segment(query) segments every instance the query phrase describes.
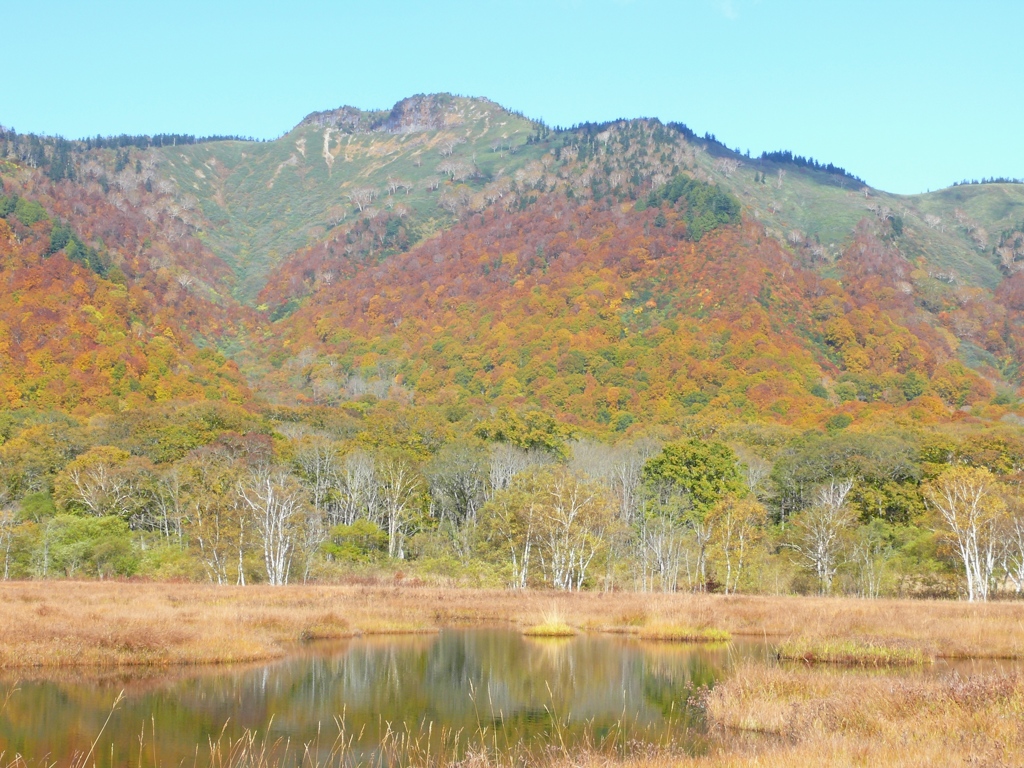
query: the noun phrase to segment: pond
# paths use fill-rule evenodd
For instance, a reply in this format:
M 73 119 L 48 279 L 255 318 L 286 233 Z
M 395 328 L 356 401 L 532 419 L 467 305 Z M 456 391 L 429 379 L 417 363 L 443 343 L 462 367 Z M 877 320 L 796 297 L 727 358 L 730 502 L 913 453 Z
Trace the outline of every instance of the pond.
M 372 637 L 305 646 L 284 660 L 260 665 L 103 673 L 78 671 L 50 673 L 43 679 L 21 679 L 0 715 L 0 766 L 23 754 L 30 765 L 164 766 L 222 764 L 243 751 L 266 751 L 274 764 L 335 765 L 421 763 L 462 756 L 469 750 L 497 751 L 526 759 L 551 745 L 569 748 L 588 745 L 619 752 L 645 744 L 661 744 L 698 753 L 704 746 L 702 717 L 693 695 L 723 674 L 738 658 L 765 654 L 764 646 L 703 646 L 645 643 L 617 636 L 584 635 L 562 640 L 532 640 L 510 630 L 446 630 L 434 635 Z M 0 685 L 0 700 L 12 686 L 13 678 Z M 112 708 L 122 690 L 125 698 Z

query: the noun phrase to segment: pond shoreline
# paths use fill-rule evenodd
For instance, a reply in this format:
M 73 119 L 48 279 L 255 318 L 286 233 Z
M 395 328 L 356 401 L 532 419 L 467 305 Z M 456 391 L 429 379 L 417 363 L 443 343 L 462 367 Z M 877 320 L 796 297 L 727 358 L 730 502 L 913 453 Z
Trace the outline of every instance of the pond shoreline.
M 434 632 L 444 627 L 507 626 L 524 630 L 555 617 L 576 631 L 599 631 L 656 636 L 726 633 L 734 637 L 813 641 L 836 639 L 893 644 L 939 658 L 1024 659 L 1024 603 L 971 604 L 958 602 L 697 594 L 519 592 L 418 586 L 260 586 L 240 587 L 163 583 L 73 582 L 0 582 L 0 668 L 51 666 L 148 666 L 234 663 L 283 657 L 294 642 L 368 635 Z
M 668 747 L 615 756 L 579 747 L 560 752 L 553 747 L 545 765 L 665 767 L 671 765 L 751 766 L 900 764 L 1024 763 L 1024 734 L 1009 726 L 1024 713 L 1024 677 L 1011 664 L 1001 669 L 995 660 L 1024 658 L 1024 604 L 680 594 L 510 592 L 400 585 L 362 586 L 219 587 L 185 584 L 67 582 L 0 583 L 0 663 L 6 679 L 55 672 L 75 680 L 90 670 L 109 675 L 110 684 L 135 672 L 189 676 L 204 669 L 215 675 L 231 663 L 258 664 L 311 650 L 323 640 L 406 634 L 429 636 L 439 630 L 502 627 L 518 632 L 554 618 L 584 635 L 597 632 L 638 644 L 642 628 L 671 626 L 726 631 L 740 644 L 847 641 L 897 645 L 950 661 L 928 666 L 928 670 L 847 667 L 827 664 L 745 662 L 701 698 L 710 728 L 707 754 L 693 758 Z M 774 738 L 743 739 L 741 732 L 774 734 Z M 484 756 L 474 766 L 506 765 Z M 966 665 L 976 658 L 981 671 Z
M 303 745 L 319 739 L 339 751 L 330 765 L 376 764 L 376 749 L 401 758 L 398 764 L 433 764 L 440 748 L 455 762 L 484 747 L 497 758 L 531 762 L 545 756 L 554 744 L 578 754 L 592 748 L 609 754 L 665 746 L 685 752 L 704 751 L 707 729 L 694 695 L 711 687 L 735 661 L 735 650 L 643 644 L 590 632 L 556 643 L 534 640 L 508 627 L 501 629 L 451 629 L 428 635 L 375 636 L 307 644 L 303 652 L 262 664 L 168 668 L 137 679 L 130 674 L 96 681 L 77 667 L 78 676 L 43 676 L 21 682 L 7 699 L 0 681 L 0 754 L 48 755 L 46 766 L 74 765 L 74 755 L 102 733 L 96 768 L 145 767 L 191 763 L 198 743 L 215 732 L 219 750 L 230 753 L 247 738 L 266 746 L 288 741 Z M 109 754 L 123 755 L 147 731 L 145 758 L 108 760 Z M 282 752 L 276 763 L 287 763 Z

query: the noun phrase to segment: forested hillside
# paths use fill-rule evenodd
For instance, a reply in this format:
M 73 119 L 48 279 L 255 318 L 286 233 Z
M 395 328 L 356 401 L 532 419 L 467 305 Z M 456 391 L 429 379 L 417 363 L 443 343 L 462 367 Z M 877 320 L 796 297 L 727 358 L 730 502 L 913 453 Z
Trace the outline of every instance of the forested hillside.
M 317 111 L 275 142 L 170 135 L 67 140 L 0 132 L 0 550 L 5 578 L 134 575 L 270 583 L 412 569 L 420 576 L 498 585 L 827 591 L 984 596 L 1024 588 L 1024 519 L 1017 474 L 1024 463 L 1020 393 L 1024 335 L 1024 184 L 972 183 L 907 198 L 872 189 L 849 171 L 783 150 L 752 158 L 679 125 L 634 119 L 555 130 L 480 99 L 436 95 L 407 98 L 388 111 Z M 973 523 L 974 554 L 950 546 L 961 535 L 947 510 L 950 490 L 969 487 L 984 501 L 985 515 Z
M 338 405 L 369 388 L 394 385 L 389 394 L 425 404 L 541 406 L 570 423 L 622 431 L 634 423 L 676 424 L 694 414 L 711 423 L 762 421 L 818 425 L 835 412 L 865 414 L 884 404 L 898 408 L 911 400 L 933 397 L 936 412 L 992 397 L 993 385 L 956 361 L 956 342 L 899 287 L 914 279 L 914 269 L 867 227 L 839 260 L 844 280 L 822 278 L 750 221 L 723 226 L 696 239 L 688 204 L 647 206 L 644 211 L 603 203 L 576 204 L 551 196 L 522 213 L 495 212 L 475 217 L 417 249 L 335 282 L 283 324 L 282 349 L 300 350 L 297 360 L 277 351 L 269 359 L 282 365 L 262 380 L 303 387 L 312 401 Z
M 72 205 L 98 218 L 52 215 L 70 201 L 45 197 L 24 197 L 14 194 L 0 197 L 0 348 L 0 400 L 6 408 L 51 408 L 76 413 L 114 412 L 177 399 L 247 400 L 250 394 L 236 365 L 214 349 L 197 347 L 192 335 L 222 333 L 233 327 L 222 311 L 203 300 L 188 295 L 183 284 L 151 270 L 158 256 L 119 226 L 118 216 L 113 216 L 105 238 L 117 241 L 119 252 L 108 249 L 96 229 L 103 213 L 78 200 Z M 122 255 L 130 248 L 137 251 L 134 258 Z M 40 204 L 40 198 L 53 206 L 49 210 Z

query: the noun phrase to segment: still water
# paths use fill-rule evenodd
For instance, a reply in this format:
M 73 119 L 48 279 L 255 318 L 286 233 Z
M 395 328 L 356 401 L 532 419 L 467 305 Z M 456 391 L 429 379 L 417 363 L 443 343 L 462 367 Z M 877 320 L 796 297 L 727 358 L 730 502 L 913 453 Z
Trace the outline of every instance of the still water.
M 434 635 L 364 638 L 338 643 L 308 645 L 283 661 L 253 666 L 105 674 L 76 672 L 34 680 L 22 679 L 0 715 L 0 766 L 20 754 L 32 765 L 72 765 L 83 761 L 100 766 L 208 765 L 215 749 L 221 758 L 255 738 L 255 745 L 273 752 L 279 764 L 342 764 L 434 761 L 438 755 L 459 756 L 469 749 L 533 754 L 549 745 L 589 744 L 620 751 L 645 743 L 672 744 L 692 752 L 703 749 L 703 723 L 693 695 L 723 674 L 739 655 L 757 654 L 757 648 L 642 643 L 620 637 L 585 635 L 566 640 L 532 640 L 508 630 L 447 630 Z M 0 706 L 13 681 L 0 681 Z M 122 690 L 125 696 L 111 714 L 113 703 Z

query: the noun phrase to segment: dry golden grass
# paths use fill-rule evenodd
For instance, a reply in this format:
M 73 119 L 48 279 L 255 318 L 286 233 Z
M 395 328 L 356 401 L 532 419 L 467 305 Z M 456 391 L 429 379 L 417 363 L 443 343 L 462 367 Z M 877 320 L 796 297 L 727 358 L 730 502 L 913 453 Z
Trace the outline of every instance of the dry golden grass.
M 570 628 L 655 635 L 658 627 L 685 627 L 696 632 L 723 630 L 735 637 L 764 637 L 777 644 L 792 638 L 857 641 L 919 650 L 927 656 L 1001 658 L 1024 658 L 1024 604 L 1002 603 L 982 605 L 951 602 L 673 594 L 516 592 L 395 585 L 217 587 L 210 585 L 92 582 L 0 582 L 0 667 L 224 663 L 282 656 L 302 639 L 346 637 L 361 634 L 428 632 L 446 626 L 503 625 L 526 629 L 556 614 Z
M 912 766 L 945 765 L 1024 765 L 1024 678 L 1018 675 L 985 674 L 962 678 L 955 674 L 943 676 L 900 676 L 817 668 L 778 668 L 761 665 L 744 665 L 725 683 L 715 688 L 707 698 L 708 717 L 724 731 L 723 745 L 728 744 L 728 732 L 738 728 L 781 736 L 753 754 L 737 754 L 723 746 L 714 757 L 714 765 L 747 765 L 778 766 L 799 764 Z
M 539 638 L 563 638 L 575 636 L 578 632 L 573 628 L 561 621 L 555 620 L 547 620 L 539 624 L 529 627 L 523 631 L 524 636 Z
M 47 666 L 52 667 L 232 663 L 276 658 L 292 650 L 295 644 L 304 640 L 352 637 L 361 634 L 390 634 L 435 631 L 436 625 L 424 611 L 409 611 L 410 601 L 388 599 L 389 590 L 337 589 L 311 587 L 247 588 L 148 583 L 32 582 L 0 585 L 0 668 Z

